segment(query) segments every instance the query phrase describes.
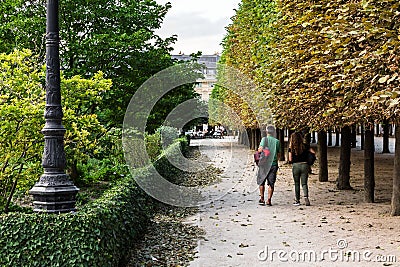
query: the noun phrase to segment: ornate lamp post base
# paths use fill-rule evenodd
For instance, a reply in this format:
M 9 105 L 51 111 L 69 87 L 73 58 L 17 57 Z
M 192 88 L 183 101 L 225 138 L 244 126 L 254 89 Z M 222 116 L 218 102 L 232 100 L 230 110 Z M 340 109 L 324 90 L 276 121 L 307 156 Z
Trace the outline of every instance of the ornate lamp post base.
M 75 211 L 76 194 L 78 193 L 79 189 L 70 182 L 67 184 L 60 184 L 56 185 L 46 184 L 39 181 L 29 192 L 33 197 L 34 211 L 38 212 L 55 213 L 62 213 L 66 212 Z M 48 177 L 42 177 L 47 175 L 45 174 L 41 176 L 41 180 L 48 180 Z M 68 181 L 68 176 L 64 174 L 65 176 L 64 181 Z

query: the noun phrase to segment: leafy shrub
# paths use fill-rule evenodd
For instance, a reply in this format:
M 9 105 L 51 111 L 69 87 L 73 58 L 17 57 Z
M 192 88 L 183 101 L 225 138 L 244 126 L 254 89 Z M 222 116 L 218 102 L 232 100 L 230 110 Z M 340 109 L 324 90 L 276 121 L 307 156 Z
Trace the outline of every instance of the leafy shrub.
M 123 265 L 125 261 L 133 242 L 144 233 L 146 225 L 153 210 L 155 201 L 138 188 L 131 175 L 116 182 L 115 186 L 108 190 L 98 199 L 91 202 L 75 213 L 55 215 L 40 213 L 11 213 L 0 217 L 0 266 L 116 266 Z M 155 165 L 158 171 L 172 178 L 179 171 L 170 172 L 171 164 L 164 160 L 165 156 L 160 158 Z M 146 179 L 150 174 L 145 168 L 135 170 L 133 176 L 138 179 Z M 180 142 L 173 145 L 180 146 Z
M 127 253 L 127 249 L 133 240 L 137 238 L 144 229 L 145 223 L 148 219 L 145 207 L 150 200 L 141 190 L 136 187 L 132 180 L 126 179 L 103 195 L 103 197 L 84 207 L 79 212 L 57 215 L 51 215 L 38 213 L 28 214 L 12 213 L 0 218 L 0 265 L 5 266 L 117 266 Z M 136 175 L 146 175 L 141 172 Z
M 114 161 L 112 157 L 108 158 L 100 159 L 91 158 L 84 164 L 78 164 L 79 175 L 79 179 L 77 180 L 76 184 L 82 186 L 94 184 L 102 181 L 111 182 L 118 180 L 125 176 L 129 174 L 129 171 L 126 164 L 121 164 Z
M 165 148 L 169 146 L 174 142 L 178 140 L 178 132 L 176 128 L 168 126 L 163 126 L 159 128 L 158 128 L 154 134 L 146 134 L 145 137 L 146 147 L 147 153 L 151 161 L 153 162 L 162 154 L 163 148 Z
M 159 131 L 157 131 L 153 134 L 146 134 L 145 136 L 146 150 L 149 157 L 152 162 L 153 162 L 160 156 L 162 151 L 161 140 L 161 135 Z
M 43 171 L 40 165 L 44 142 L 40 131 L 44 125 L 43 111 L 45 103 L 44 79 L 45 75 L 44 68 L 40 68 L 37 57 L 29 50 L 15 51 L 9 54 L 0 53 L 0 160 L 1 164 L 0 171 L 0 209 L 6 212 L 14 193 L 18 190 L 26 193 L 39 178 Z M 63 123 L 66 129 L 65 140 L 65 152 L 67 156 L 67 169 L 72 180 L 77 181 L 77 164 L 85 161 L 99 153 L 99 147 L 98 137 L 105 134 L 106 129 L 100 122 L 96 114 L 98 107 L 104 100 L 104 93 L 111 89 L 111 80 L 105 79 L 103 73 L 99 72 L 87 79 L 76 76 L 67 79 L 62 76 L 60 82 L 63 98 L 63 110 L 64 114 Z
M 161 137 L 161 141 L 164 148 L 169 146 L 170 145 L 179 137 L 178 130 L 176 128 L 168 126 L 162 126 L 156 131 L 160 132 Z
M 28 50 L 16 51 L 10 54 L 0 54 L 0 153 L 0 209 L 7 211 L 10 204 L 8 201 L 21 184 L 32 185 L 40 176 L 40 151 L 43 151 L 42 136 L 40 133 L 41 125 L 44 125 L 43 111 L 44 107 L 44 94 L 40 82 L 43 77 L 43 73 L 36 69 L 36 57 Z

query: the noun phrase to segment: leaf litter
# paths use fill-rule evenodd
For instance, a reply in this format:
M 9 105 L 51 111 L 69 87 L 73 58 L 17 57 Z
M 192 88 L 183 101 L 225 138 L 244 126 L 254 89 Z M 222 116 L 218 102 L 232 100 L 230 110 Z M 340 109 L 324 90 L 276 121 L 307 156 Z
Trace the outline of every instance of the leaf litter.
M 129 262 L 125 267 L 160 266 L 171 266 L 175 267 L 182 266 L 188 266 L 196 257 L 197 252 L 198 240 L 204 239 L 205 234 L 204 230 L 195 225 L 187 223 L 187 218 L 198 213 L 198 208 L 175 207 L 161 203 L 159 203 L 159 207 L 148 225 L 148 229 L 142 239 L 136 241 L 131 250 L 131 254 L 129 258 Z M 179 179 L 179 184 L 187 186 L 204 186 L 214 184 L 220 181 L 221 170 L 209 164 L 205 169 L 198 173 L 184 172 Z M 197 158 L 205 157 L 195 148 L 190 150 L 188 158 Z M 219 214 L 215 214 L 217 218 Z M 206 159 L 202 158 L 204 162 Z

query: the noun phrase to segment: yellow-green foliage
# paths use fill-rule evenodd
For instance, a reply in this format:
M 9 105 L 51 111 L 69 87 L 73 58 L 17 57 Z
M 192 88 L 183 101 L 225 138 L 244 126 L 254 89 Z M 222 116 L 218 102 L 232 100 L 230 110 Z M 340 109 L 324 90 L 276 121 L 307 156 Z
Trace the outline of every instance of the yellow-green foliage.
M 95 155 L 99 153 L 99 149 L 98 138 L 106 133 L 105 127 L 100 123 L 96 114 L 98 107 L 103 100 L 103 96 L 106 91 L 110 90 L 112 83 L 110 79 L 104 79 L 102 72 L 98 72 L 91 79 L 85 79 L 79 76 L 75 76 L 69 79 L 61 79 L 61 85 L 63 101 L 64 115 L 64 125 L 67 130 L 65 137 L 65 146 L 67 155 L 67 159 L 70 163 L 77 160 L 82 161 L 87 160 L 89 156 Z
M 395 119 L 399 117 L 400 85 L 399 67 L 400 63 L 399 14 L 400 3 L 395 0 L 381 1 L 377 0 L 335 1 L 325 0 L 321 1 L 287 0 L 264 1 L 260 0 L 243 0 L 229 27 L 224 43 L 223 58 L 227 65 L 234 67 L 255 80 L 272 110 L 278 126 L 295 128 L 308 127 L 318 130 L 330 127 L 340 127 L 357 123 L 380 121 L 384 118 Z M 255 105 L 252 110 L 260 108 Z
M 31 182 L 35 177 L 39 177 L 41 153 L 40 152 L 42 145 L 42 137 L 40 131 L 44 122 L 43 116 L 44 104 L 44 92 L 41 85 L 41 81 L 43 78 L 43 73 L 35 68 L 35 57 L 27 50 L 22 51 L 16 51 L 10 54 L 0 54 L 0 165 L 0 206 L 4 206 L 6 200 L 9 196 L 13 186 L 18 181 L 20 186 L 25 186 Z
M 44 125 L 43 115 L 45 103 L 45 95 L 44 84 L 45 70 L 38 65 L 35 57 L 28 49 L 7 54 L 0 54 L 0 195 L 0 208 L 5 205 L 5 200 L 11 196 L 13 185 L 26 192 L 38 180 L 42 171 L 40 164 L 43 148 L 43 137 L 40 132 Z M 84 79 L 77 76 L 61 80 L 64 117 L 64 125 L 67 130 L 65 137 L 66 151 L 69 161 L 84 160 L 89 154 L 96 154 L 97 148 L 97 140 L 101 134 L 105 134 L 105 129 L 98 120 L 95 114 L 96 108 L 102 100 L 102 94 L 111 88 L 111 81 L 103 78 L 102 73 L 97 73 L 90 79 Z

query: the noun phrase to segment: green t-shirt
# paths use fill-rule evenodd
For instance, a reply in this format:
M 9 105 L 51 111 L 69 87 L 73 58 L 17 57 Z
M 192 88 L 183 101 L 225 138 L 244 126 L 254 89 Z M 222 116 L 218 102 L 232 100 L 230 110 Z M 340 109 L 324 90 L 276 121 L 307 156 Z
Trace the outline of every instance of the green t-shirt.
M 267 146 L 269 149 L 271 153 L 272 156 L 273 154 L 273 158 L 272 165 L 278 165 L 278 153 L 279 153 L 281 148 L 279 140 L 271 136 L 267 136 L 268 139 Z M 265 136 L 261 141 L 259 146 L 262 147 L 266 146 L 265 145 Z

